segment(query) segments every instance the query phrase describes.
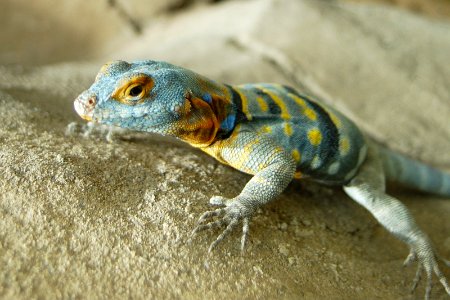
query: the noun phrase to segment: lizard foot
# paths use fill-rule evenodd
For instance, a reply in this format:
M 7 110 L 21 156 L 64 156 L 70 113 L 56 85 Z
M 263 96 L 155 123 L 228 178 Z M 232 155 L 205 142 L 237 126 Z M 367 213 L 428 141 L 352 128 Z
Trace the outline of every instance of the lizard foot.
M 237 198 L 229 199 L 219 196 L 211 197 L 210 203 L 216 205 L 225 205 L 225 207 L 203 213 L 198 220 L 197 225 L 192 232 L 192 235 L 204 230 L 208 230 L 225 226 L 223 231 L 209 247 L 208 254 L 235 229 L 242 220 L 243 232 L 241 240 L 241 250 L 243 252 L 248 235 L 250 219 L 253 211 L 241 203 L 241 201 Z
M 430 299 L 430 297 L 432 286 L 432 279 L 433 273 L 436 275 L 443 286 L 447 294 L 450 295 L 450 287 L 444 275 L 439 268 L 437 260 L 435 254 L 426 244 L 425 247 L 416 249 L 411 248 L 410 252 L 405 261 L 404 262 L 404 266 L 408 266 L 414 262 L 418 262 L 418 265 L 415 277 L 413 281 L 411 292 L 415 291 L 419 283 L 422 276 L 423 271 L 425 271 L 427 278 L 426 284 L 425 299 Z M 450 266 L 449 261 L 443 260 L 446 265 Z

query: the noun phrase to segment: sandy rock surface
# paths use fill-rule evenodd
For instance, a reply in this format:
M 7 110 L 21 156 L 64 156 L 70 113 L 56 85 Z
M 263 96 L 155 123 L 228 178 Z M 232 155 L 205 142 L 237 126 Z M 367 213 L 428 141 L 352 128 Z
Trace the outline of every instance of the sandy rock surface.
M 285 83 L 314 94 L 345 112 L 380 142 L 444 169 L 450 169 L 450 54 L 450 22 L 432 20 L 385 6 L 281 0 L 226 1 L 215 4 L 199 1 L 179 10 L 177 5 L 155 0 L 154 10 L 139 10 L 123 1 L 86 1 L 35 2 L 11 0 L 1 4 L 0 18 L 6 25 L 0 36 L 10 42 L 0 44 L 0 299 L 56 298 L 219 299 L 241 298 L 282 299 L 406 299 L 416 269 L 400 267 L 409 249 L 384 231 L 366 211 L 337 190 L 301 182 L 293 182 L 277 200 L 263 208 L 253 220 L 249 243 L 244 254 L 239 251 L 240 232 L 236 232 L 211 255 L 206 255 L 208 247 L 219 232 L 201 234 L 187 241 L 199 215 L 210 208 L 207 200 L 214 195 L 235 196 L 250 177 L 220 164 L 205 154 L 173 140 L 151 135 L 118 132 L 110 143 L 99 130 L 86 139 L 80 129 L 83 123 L 73 111 L 72 100 L 91 83 L 101 65 L 111 59 L 159 59 L 185 66 L 216 80 L 232 83 L 261 81 Z M 393 194 L 407 204 L 442 256 L 450 258 L 450 200 L 394 188 Z M 434 299 L 445 299 L 443 288 L 435 283 Z M 67 136 L 67 125 L 78 121 L 75 132 Z M 416 296 L 421 299 L 424 290 L 421 285 Z M 443 271 L 450 278 L 449 268 Z

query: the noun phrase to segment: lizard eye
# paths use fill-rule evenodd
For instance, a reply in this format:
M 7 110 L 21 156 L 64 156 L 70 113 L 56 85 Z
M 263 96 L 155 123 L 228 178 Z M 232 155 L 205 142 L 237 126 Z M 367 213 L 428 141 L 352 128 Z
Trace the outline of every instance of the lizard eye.
M 136 74 L 134 77 L 128 78 L 121 82 L 117 89 L 110 96 L 117 101 L 127 105 L 135 105 L 143 103 L 145 101 L 149 100 L 149 95 L 154 85 L 154 83 L 151 77 L 145 74 Z
M 138 97 L 142 95 L 144 89 L 143 88 L 139 83 L 138 85 L 134 85 L 130 86 L 127 90 L 127 96 L 133 97 Z

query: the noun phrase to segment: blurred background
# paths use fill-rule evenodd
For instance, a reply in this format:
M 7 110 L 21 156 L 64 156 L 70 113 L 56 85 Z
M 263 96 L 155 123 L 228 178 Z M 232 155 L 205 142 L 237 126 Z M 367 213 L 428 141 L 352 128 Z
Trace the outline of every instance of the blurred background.
M 106 55 L 112 51 L 114 47 L 127 48 L 126 40 L 132 40 L 143 33 L 146 29 L 158 26 L 166 16 L 174 16 L 183 11 L 190 10 L 196 6 L 214 5 L 228 0 L 105 0 L 91 1 L 77 0 L 63 1 L 41 0 L 36 1 L 18 0 L 2 0 L 0 7 L 0 17 L 2 28 L 0 32 L 0 64 L 11 64 L 36 65 L 66 61 L 85 60 Z M 420 14 L 427 18 L 444 19 L 450 18 L 450 0 L 346 0 L 355 4 L 383 4 Z M 172 39 L 178 38 L 173 35 Z

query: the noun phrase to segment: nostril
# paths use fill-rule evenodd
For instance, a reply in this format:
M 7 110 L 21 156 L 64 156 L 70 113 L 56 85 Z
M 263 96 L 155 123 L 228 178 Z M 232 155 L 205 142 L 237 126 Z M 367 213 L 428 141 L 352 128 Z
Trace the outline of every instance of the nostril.
M 96 103 L 96 101 L 94 97 L 90 97 L 87 102 L 88 105 L 90 106 L 94 106 Z

